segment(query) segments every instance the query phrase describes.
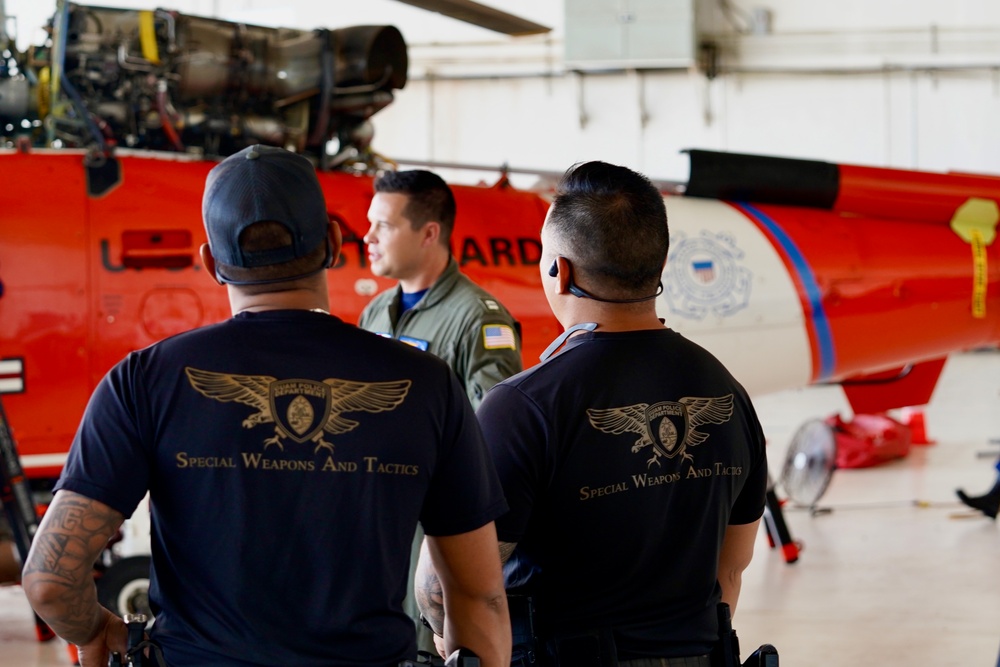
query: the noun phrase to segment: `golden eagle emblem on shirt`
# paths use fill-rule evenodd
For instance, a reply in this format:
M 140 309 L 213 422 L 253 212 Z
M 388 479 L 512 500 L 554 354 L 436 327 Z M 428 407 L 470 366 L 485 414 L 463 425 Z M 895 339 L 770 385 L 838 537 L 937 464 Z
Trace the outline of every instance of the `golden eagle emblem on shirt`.
M 651 405 L 643 403 L 608 409 L 588 409 L 587 414 L 591 425 L 600 431 L 611 434 L 633 433 L 639 436 L 631 448 L 634 454 L 651 445 L 653 454 L 646 466 L 660 465 L 660 457 L 673 458 L 679 454 L 685 460 L 693 461 L 693 457 L 686 449 L 703 443 L 709 438 L 708 434 L 696 429 L 707 424 L 723 424 L 732 418 L 734 402 L 733 393 L 725 396 L 712 398 L 684 397 L 677 402 L 665 401 Z
M 258 410 L 242 422 L 243 428 L 251 428 L 260 424 L 275 423 L 275 435 L 264 440 L 265 449 L 274 443 L 283 450 L 282 440 L 289 439 L 299 443 L 316 442 L 315 454 L 323 447 L 333 452 L 333 444 L 324 439 L 324 432 L 336 435 L 347 433 L 355 429 L 360 423 L 343 415 L 358 412 L 376 413 L 394 410 L 403 402 L 411 385 L 411 380 L 379 382 L 362 382 L 331 378 L 319 382 L 303 379 L 279 380 L 275 377 L 220 373 L 186 367 L 185 372 L 193 388 L 204 396 L 222 402 L 237 402 Z

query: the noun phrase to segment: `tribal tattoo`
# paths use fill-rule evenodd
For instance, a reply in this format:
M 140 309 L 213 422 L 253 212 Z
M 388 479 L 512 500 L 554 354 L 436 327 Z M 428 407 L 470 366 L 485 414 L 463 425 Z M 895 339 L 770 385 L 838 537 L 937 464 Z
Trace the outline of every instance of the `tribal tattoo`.
M 96 559 L 124 520 L 121 514 L 103 504 L 69 491 L 59 491 L 46 512 L 25 563 L 23 578 L 25 591 L 39 613 L 58 635 L 73 643 L 84 644 L 97 632 L 102 613 L 98 602 L 93 576 L 93 569 Z

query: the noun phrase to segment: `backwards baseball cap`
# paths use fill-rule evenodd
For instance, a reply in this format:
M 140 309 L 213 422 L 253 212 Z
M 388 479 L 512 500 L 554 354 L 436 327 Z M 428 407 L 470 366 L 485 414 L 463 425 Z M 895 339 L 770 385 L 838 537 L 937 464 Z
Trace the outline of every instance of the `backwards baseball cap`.
M 275 265 L 306 257 L 325 242 L 327 246 L 327 256 L 323 266 L 301 275 L 259 280 L 233 280 L 216 271 L 219 281 L 237 285 L 262 284 L 299 279 L 331 266 L 333 257 L 328 234 L 329 220 L 324 197 L 313 166 L 305 157 L 277 147 L 254 145 L 228 157 L 209 172 L 202 203 L 202 213 L 211 252 L 218 264 L 249 269 Z M 240 238 L 243 231 L 252 224 L 266 221 L 278 223 L 286 228 L 292 240 L 290 245 L 265 250 L 249 251 L 241 249 Z

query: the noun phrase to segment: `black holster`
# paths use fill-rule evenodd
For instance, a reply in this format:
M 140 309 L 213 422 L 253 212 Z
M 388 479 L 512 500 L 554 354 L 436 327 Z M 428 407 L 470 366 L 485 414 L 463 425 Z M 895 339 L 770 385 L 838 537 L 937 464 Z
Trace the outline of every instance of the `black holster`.
M 719 640 L 711 654 L 713 667 L 740 667 L 739 659 L 740 653 L 738 637 L 732 626 L 730 608 L 727 603 L 719 602 L 717 609 L 719 632 Z

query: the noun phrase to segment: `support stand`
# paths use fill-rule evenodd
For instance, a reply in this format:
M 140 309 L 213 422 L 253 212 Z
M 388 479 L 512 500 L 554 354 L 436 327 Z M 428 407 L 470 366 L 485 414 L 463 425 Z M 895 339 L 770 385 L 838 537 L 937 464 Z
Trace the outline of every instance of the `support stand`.
M 783 516 L 780 502 L 769 479 L 769 484 L 765 498 L 764 523 L 766 528 L 770 546 L 775 549 L 779 544 L 786 563 L 791 564 L 798 560 L 800 550 L 799 546 L 792 538 Z

